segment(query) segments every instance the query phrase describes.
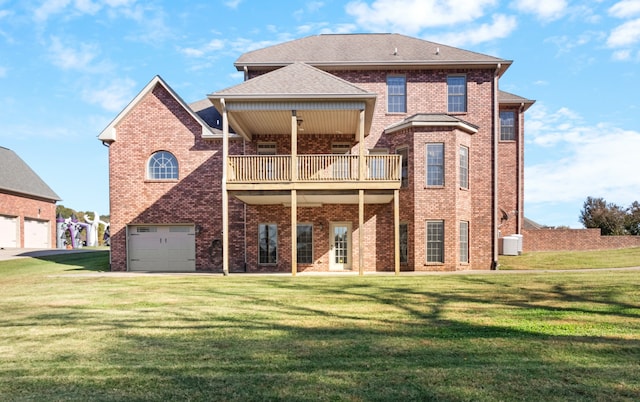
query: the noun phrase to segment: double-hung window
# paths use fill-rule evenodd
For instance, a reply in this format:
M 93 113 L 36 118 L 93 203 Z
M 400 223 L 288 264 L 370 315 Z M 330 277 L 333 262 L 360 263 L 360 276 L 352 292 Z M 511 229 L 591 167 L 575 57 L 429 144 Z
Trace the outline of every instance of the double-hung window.
M 459 229 L 459 248 L 460 256 L 459 254 L 460 263 L 469 263 L 469 222 L 465 221 L 461 221 Z
M 515 112 L 511 111 L 501 111 L 499 115 L 500 115 L 500 141 L 515 141 Z
M 408 187 L 408 147 L 396 149 L 396 154 L 401 155 L 401 187 L 404 188 Z
M 466 76 L 462 75 L 453 75 L 447 77 L 448 106 L 448 113 L 462 113 L 467 111 L 467 93 Z
M 387 76 L 387 113 L 406 113 L 406 77 L 404 76 L 392 75 L 394 76 Z
M 375 148 L 369 150 L 368 166 L 369 172 L 369 179 L 376 179 L 381 180 L 385 179 L 387 175 L 386 168 L 386 162 L 387 158 L 383 155 L 388 155 L 388 149 L 384 148 Z
M 259 264 L 273 264 L 277 263 L 277 224 L 265 224 L 258 224 L 259 246 Z
M 460 188 L 465 189 L 469 189 L 469 148 L 465 146 L 460 146 L 459 151 L 459 161 L 460 165 L 459 168 L 459 172 Z
M 440 220 L 430 220 L 426 222 L 426 263 L 444 263 L 444 221 Z
M 405 264 L 408 262 L 408 223 L 399 223 L 399 241 L 400 255 L 399 257 L 400 263 Z
M 263 157 L 259 158 L 258 180 L 271 180 L 275 179 L 274 164 L 274 158 L 269 157 L 276 155 L 276 142 L 259 142 L 257 145 L 257 154 Z
M 444 143 L 431 143 L 426 145 L 426 187 L 439 186 L 444 186 Z
M 297 224 L 297 262 L 300 264 L 313 264 L 313 226 L 310 224 Z

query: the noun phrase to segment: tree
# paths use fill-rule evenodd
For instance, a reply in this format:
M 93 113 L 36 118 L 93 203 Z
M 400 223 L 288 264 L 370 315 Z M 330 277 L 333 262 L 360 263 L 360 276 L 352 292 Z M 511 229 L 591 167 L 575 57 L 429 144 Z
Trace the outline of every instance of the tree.
M 583 205 L 583 209 L 579 218 L 581 223 L 587 228 L 601 228 L 601 235 L 623 235 L 627 233 L 626 229 L 626 225 L 628 221 L 627 215 L 627 210 L 613 203 L 608 203 L 602 198 L 594 198 L 589 196 Z
M 625 226 L 627 232 L 631 235 L 640 235 L 640 204 L 638 201 L 634 201 L 631 205 L 627 210 L 627 220 Z

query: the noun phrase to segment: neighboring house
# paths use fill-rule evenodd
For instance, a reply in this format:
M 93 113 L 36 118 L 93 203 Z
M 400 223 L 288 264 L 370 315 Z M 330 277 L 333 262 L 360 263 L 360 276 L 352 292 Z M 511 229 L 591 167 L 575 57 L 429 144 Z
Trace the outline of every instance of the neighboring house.
M 49 248 L 55 245 L 55 236 L 56 224 L 55 220 L 56 202 L 61 199 L 14 151 L 0 146 L 0 248 Z
M 523 140 L 524 112 L 535 102 L 499 90 L 499 79 L 513 62 L 397 34 L 355 34 L 311 36 L 243 54 L 234 65 L 246 75 L 244 83 L 209 94 L 207 99 L 188 105 L 159 77 L 155 77 L 98 137 L 109 147 L 111 218 L 111 270 L 262 272 L 339 271 L 410 271 L 491 269 L 496 267 L 499 236 L 520 233 L 523 222 Z

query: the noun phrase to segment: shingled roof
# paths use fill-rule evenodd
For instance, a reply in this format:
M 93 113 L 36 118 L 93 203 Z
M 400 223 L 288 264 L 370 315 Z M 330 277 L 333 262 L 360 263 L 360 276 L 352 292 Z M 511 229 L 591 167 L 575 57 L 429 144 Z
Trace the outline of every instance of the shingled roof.
M 238 58 L 234 65 L 241 71 L 245 68 L 272 68 L 298 62 L 303 62 L 317 67 L 346 66 L 356 66 L 360 68 L 367 66 L 390 66 L 464 65 L 469 66 L 480 65 L 494 66 L 501 64 L 501 74 L 513 61 L 507 60 L 403 35 L 386 33 L 388 34 L 326 34 L 306 37 L 245 53 Z
M 325 97 L 329 95 L 346 96 L 360 96 L 375 97 L 376 95 L 368 92 L 340 78 L 299 61 L 285 67 L 243 82 L 235 86 L 218 91 L 210 95 L 218 97 L 223 96 L 238 96 L 249 95 L 253 97 L 260 95 L 270 96 L 303 97 Z
M 525 111 L 531 106 L 535 103 L 535 100 L 531 100 L 511 93 L 504 91 L 500 90 L 498 93 L 498 100 L 500 104 L 525 105 Z
M 470 134 L 475 134 L 478 130 L 478 126 L 474 125 L 456 117 L 451 115 L 434 113 L 419 113 L 406 118 L 385 128 L 385 133 L 393 133 L 409 127 L 451 127 L 463 130 Z
M 61 201 L 60 197 L 21 159 L 15 152 L 7 148 L 0 147 L 0 191 L 18 194 L 54 201 Z

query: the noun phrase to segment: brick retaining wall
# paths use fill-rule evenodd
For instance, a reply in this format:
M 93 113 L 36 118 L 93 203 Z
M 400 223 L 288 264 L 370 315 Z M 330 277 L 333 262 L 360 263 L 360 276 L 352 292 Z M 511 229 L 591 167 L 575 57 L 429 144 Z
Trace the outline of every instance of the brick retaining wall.
M 640 247 L 640 236 L 601 236 L 600 229 L 534 229 L 530 230 L 523 230 L 523 252 L 538 251 L 563 251 L 618 249 L 636 247 Z

